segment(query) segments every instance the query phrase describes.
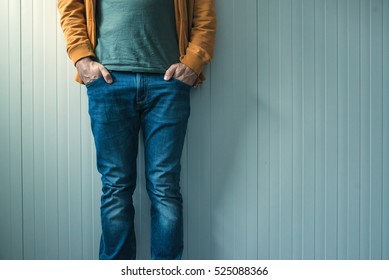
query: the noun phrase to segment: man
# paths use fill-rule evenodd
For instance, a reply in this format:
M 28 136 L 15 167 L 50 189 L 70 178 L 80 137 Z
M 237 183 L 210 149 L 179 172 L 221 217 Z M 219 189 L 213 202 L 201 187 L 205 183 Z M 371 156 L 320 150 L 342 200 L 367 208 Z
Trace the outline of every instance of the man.
M 76 80 L 87 87 L 92 132 L 95 140 L 98 170 L 102 176 L 101 217 L 102 230 L 99 259 L 136 259 L 134 221 L 134 210 L 132 198 L 136 183 L 136 162 L 138 147 L 138 132 L 142 129 L 145 152 L 145 166 L 146 186 L 151 202 L 151 259 L 180 259 L 183 251 L 183 231 L 182 198 L 179 185 L 180 173 L 180 160 L 190 112 L 190 88 L 204 81 L 203 70 L 212 58 L 215 43 L 216 21 L 214 0 L 58 0 L 58 7 L 61 19 L 61 25 L 64 32 L 69 56 L 77 68 Z

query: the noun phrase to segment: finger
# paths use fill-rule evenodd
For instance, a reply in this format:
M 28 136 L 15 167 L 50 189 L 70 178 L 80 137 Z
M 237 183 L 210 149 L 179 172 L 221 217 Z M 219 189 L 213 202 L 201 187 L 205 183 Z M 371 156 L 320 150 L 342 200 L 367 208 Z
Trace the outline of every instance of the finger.
M 180 64 L 176 71 L 175 72 L 174 77 L 179 78 L 185 79 L 188 81 L 193 81 L 197 78 L 197 74 L 188 66 L 184 64 L 180 63 Z
M 104 79 L 107 83 L 111 84 L 113 81 L 112 77 L 110 73 L 104 66 L 100 66 L 100 68 L 99 68 Z
M 172 64 L 174 65 L 171 65 L 165 73 L 164 80 L 169 80 L 173 77 L 178 65 L 176 64 Z
M 197 74 L 188 66 L 184 64 L 182 64 L 184 73 L 189 76 L 196 76 L 197 78 Z
M 176 78 L 178 76 L 185 75 L 187 71 L 187 66 L 185 64 L 179 63 L 176 70 L 174 74 L 175 74 Z

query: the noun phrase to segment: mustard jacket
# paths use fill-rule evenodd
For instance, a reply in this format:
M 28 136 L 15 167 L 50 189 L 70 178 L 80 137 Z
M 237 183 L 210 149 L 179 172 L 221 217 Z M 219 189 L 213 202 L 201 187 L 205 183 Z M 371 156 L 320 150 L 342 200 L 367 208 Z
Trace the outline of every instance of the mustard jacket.
M 215 0 L 174 0 L 176 23 L 176 27 L 178 38 L 180 57 L 180 61 L 188 66 L 198 74 L 199 78 L 197 84 L 202 82 L 205 78 L 202 74 L 204 68 L 210 61 L 213 55 L 216 33 L 216 21 Z M 95 8 L 95 0 L 58 0 L 57 4 L 62 28 L 65 36 L 67 52 L 74 64 L 82 58 L 89 56 L 95 57 L 96 35 Z M 77 73 L 76 80 L 81 83 L 83 82 Z

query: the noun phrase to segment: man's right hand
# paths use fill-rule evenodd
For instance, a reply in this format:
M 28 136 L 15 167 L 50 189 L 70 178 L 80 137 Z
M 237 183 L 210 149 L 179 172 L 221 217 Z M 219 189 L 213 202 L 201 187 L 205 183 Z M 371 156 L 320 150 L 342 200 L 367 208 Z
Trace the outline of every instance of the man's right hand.
M 84 84 L 90 83 L 92 81 L 98 79 L 102 75 L 104 79 L 107 83 L 111 84 L 113 81 L 112 77 L 109 71 L 101 64 L 95 61 L 88 57 L 85 57 L 77 61 L 76 65 L 75 65 L 80 76 Z

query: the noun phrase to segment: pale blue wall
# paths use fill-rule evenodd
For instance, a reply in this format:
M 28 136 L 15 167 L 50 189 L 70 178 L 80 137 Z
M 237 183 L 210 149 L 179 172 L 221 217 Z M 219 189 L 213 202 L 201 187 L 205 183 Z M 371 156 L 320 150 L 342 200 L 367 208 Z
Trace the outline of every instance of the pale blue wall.
M 207 71 L 208 79 L 204 85 L 191 93 L 192 112 L 183 157 L 182 185 L 185 204 L 185 259 L 389 259 L 389 0 L 217 0 L 218 20 L 218 42 L 214 61 Z M 96 259 L 100 232 L 99 219 L 100 182 L 95 169 L 95 154 L 90 132 L 85 90 L 73 81 L 74 68 L 66 57 L 62 32 L 59 28 L 55 1 L 0 0 L 0 63 L 1 67 L 0 84 L 0 259 Z M 135 200 L 139 258 L 149 258 L 149 203 L 144 187 L 142 150 L 140 150 L 138 187 Z

